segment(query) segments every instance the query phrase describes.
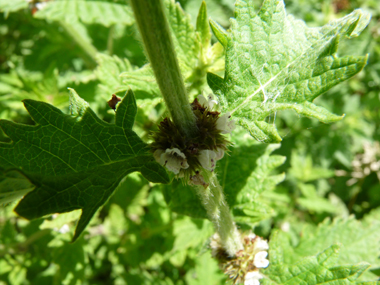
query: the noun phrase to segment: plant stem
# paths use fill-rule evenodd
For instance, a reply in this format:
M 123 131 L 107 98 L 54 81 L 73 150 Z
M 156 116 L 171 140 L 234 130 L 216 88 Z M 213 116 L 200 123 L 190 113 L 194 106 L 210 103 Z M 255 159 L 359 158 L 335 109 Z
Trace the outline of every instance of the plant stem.
M 113 53 L 113 46 L 114 42 L 113 39 L 114 35 L 115 25 L 112 25 L 109 30 L 107 41 L 107 50 L 109 55 L 111 56 Z
M 196 133 L 195 117 L 191 109 L 187 96 L 185 87 L 177 60 L 176 54 L 161 0 L 131 0 L 132 5 L 137 23 L 143 40 L 145 50 L 155 74 L 156 80 L 159 86 L 167 107 L 175 124 L 185 136 L 190 137 Z M 204 171 L 202 174 L 209 185 L 205 190 L 203 186 L 196 187 L 199 197 L 208 214 L 209 218 L 213 223 L 216 231 L 219 235 L 225 250 L 231 257 L 235 256 L 236 252 L 243 248 L 239 234 L 223 194 L 222 188 L 214 174 Z
M 155 74 L 156 80 L 160 88 L 161 92 L 174 123 L 178 127 L 182 134 L 189 137 L 193 136 L 196 132 L 195 118 L 192 111 L 187 97 L 186 90 L 177 60 L 176 54 L 165 14 L 161 0 L 131 0 L 134 13 L 143 41 L 145 50 Z
M 201 201 L 207 212 L 208 217 L 212 222 L 216 231 L 219 235 L 223 246 L 225 250 L 230 257 L 234 257 L 237 251 L 243 249 L 243 247 L 239 233 L 234 222 L 227 203 L 224 197 L 222 188 L 217 179 L 216 175 L 207 171 L 203 171 L 202 174 L 206 181 L 209 185 L 206 189 L 202 186 L 197 186 L 196 189 Z
M 97 51 L 95 47 L 85 38 L 83 38 L 81 34 L 77 31 L 73 25 L 68 23 L 64 21 L 59 21 L 59 24 L 63 27 L 67 34 L 71 36 L 74 41 L 78 44 L 87 55 L 88 56 L 90 60 L 89 65 L 92 66 L 96 66 L 96 57 Z

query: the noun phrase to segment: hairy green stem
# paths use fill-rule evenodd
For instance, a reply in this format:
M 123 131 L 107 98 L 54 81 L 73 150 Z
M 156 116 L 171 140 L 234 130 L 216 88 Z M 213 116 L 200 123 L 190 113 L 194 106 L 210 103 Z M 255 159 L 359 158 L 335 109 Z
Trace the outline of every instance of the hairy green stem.
M 175 124 L 184 135 L 189 136 L 193 136 L 196 132 L 195 118 L 191 109 L 186 92 L 186 90 L 177 60 L 176 54 L 164 10 L 161 0 L 131 0 L 134 13 L 143 41 L 145 50 L 155 74 L 156 80 L 159 86 L 167 107 Z
M 221 240 L 223 247 L 230 257 L 234 257 L 237 251 L 243 249 L 243 247 L 239 233 L 234 222 L 227 203 L 224 196 L 222 187 L 219 183 L 215 173 L 211 173 L 207 171 L 203 171 L 202 174 L 206 181 L 209 185 L 206 189 L 202 186 L 197 186 L 196 189 L 201 201 L 207 212 L 208 217 L 212 221 L 213 225 Z
M 143 40 L 145 50 L 155 74 L 155 76 L 168 109 L 174 122 L 184 135 L 190 137 L 196 133 L 195 117 L 191 109 L 187 96 L 185 87 L 177 60 L 176 54 L 161 0 L 131 0 L 132 5 L 137 23 Z M 209 185 L 206 189 L 202 186 L 196 187 L 200 199 L 207 212 L 209 218 L 213 223 L 216 231 L 219 235 L 225 250 L 231 257 L 235 256 L 236 252 L 243 249 L 239 233 L 234 222 L 228 206 L 225 200 L 222 189 L 215 175 L 215 174 L 204 171 L 202 174 Z

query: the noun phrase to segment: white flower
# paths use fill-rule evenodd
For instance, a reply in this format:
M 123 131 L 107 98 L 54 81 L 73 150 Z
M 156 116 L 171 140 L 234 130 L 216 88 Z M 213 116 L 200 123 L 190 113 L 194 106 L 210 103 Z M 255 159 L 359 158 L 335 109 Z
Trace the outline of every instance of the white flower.
M 58 231 L 58 232 L 63 234 L 69 232 L 70 230 L 69 226 L 66 224 L 64 224 Z
M 222 131 L 222 135 L 223 134 L 231 133 L 235 128 L 235 122 L 234 120 L 230 120 L 231 116 L 229 112 L 219 117 L 216 123 L 216 128 Z
M 245 276 L 244 281 L 244 285 L 258 285 L 260 284 L 259 279 L 261 279 L 264 277 L 257 271 L 249 271 Z
M 202 167 L 207 170 L 212 171 L 214 170 L 216 165 L 216 161 L 222 159 L 224 155 L 224 150 L 218 147 L 216 151 L 208 150 L 203 150 L 199 151 L 199 153 L 198 160 Z
M 255 244 L 255 249 L 261 251 L 267 250 L 269 249 L 269 245 L 268 245 L 267 241 L 264 240 L 259 237 L 256 241 Z
M 42 10 L 43 9 L 47 6 L 47 2 L 38 2 L 40 3 L 36 3 L 35 5 L 38 10 Z
M 185 154 L 181 152 L 178 148 L 173 148 L 169 149 L 165 149 L 167 150 L 164 152 L 163 151 L 159 149 L 155 151 L 153 155 L 155 158 L 161 165 L 166 166 L 166 168 L 176 174 L 178 174 L 181 169 L 186 169 L 189 167 Z
M 208 108 L 208 110 L 210 110 L 215 106 L 213 105 L 218 104 L 216 100 L 214 100 L 214 98 L 213 94 L 209 94 L 207 97 L 207 99 L 204 95 L 200 95 L 197 97 L 198 101 L 203 107 Z
M 284 222 L 283 224 L 282 222 L 280 229 L 281 227 L 281 230 L 285 232 L 289 232 L 290 228 L 290 223 L 288 222 Z
M 256 254 L 254 258 L 254 263 L 255 267 L 260 268 L 264 268 L 268 267 L 269 263 L 269 259 L 268 261 L 266 258 L 268 254 L 266 251 L 261 251 L 257 253 Z
M 216 162 L 217 160 L 217 153 L 211 150 L 200 150 L 199 153 L 198 160 L 202 167 L 207 170 L 212 171 L 215 169 Z
M 256 234 L 252 233 L 249 233 L 249 235 L 247 237 L 252 240 L 256 238 Z

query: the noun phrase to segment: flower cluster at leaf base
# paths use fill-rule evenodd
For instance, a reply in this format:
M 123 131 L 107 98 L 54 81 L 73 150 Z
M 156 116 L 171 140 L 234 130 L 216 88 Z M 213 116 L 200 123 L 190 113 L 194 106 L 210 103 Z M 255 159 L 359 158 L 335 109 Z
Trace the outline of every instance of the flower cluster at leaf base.
M 233 284 L 256 285 L 260 285 L 260 281 L 264 276 L 259 271 L 260 268 L 265 268 L 269 266 L 269 260 L 267 258 L 269 246 L 267 242 L 261 238 L 252 233 L 242 238 L 244 249 L 237 252 L 235 257 L 230 258 L 224 250 L 221 244 L 219 236 L 215 233 L 210 243 L 213 256 L 218 260 L 221 267 L 224 272 L 233 282 Z
M 230 143 L 224 134 L 230 133 L 235 127 L 234 121 L 230 119 L 232 117 L 228 113 L 221 116 L 214 108 L 217 103 L 211 94 L 207 98 L 200 94 L 191 104 L 194 115 L 196 119 L 197 135 L 191 137 L 187 137 L 183 135 L 169 118 L 165 118 L 158 126 L 159 130 L 152 135 L 153 141 L 151 144 L 154 158 L 162 165 L 175 174 L 180 178 L 185 178 L 185 181 L 191 184 L 207 186 L 200 172 L 204 169 L 213 172 L 216 166 L 216 162 L 222 158 Z

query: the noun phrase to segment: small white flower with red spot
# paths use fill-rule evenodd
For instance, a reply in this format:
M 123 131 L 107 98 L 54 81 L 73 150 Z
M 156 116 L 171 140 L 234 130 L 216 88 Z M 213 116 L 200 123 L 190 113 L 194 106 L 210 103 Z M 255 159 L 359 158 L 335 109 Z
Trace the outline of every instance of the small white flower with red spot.
M 201 150 L 199 153 L 198 160 L 202 167 L 207 170 L 212 171 L 215 169 L 217 158 L 217 153 L 211 150 Z
M 214 96 L 213 94 L 209 94 L 207 97 L 207 99 L 204 95 L 200 95 L 197 97 L 198 101 L 203 107 L 208 108 L 208 110 L 212 110 L 214 106 L 215 105 L 219 103 L 215 100 L 214 101 Z
M 235 128 L 235 121 L 233 120 L 229 120 L 231 119 L 231 115 L 229 112 L 219 117 L 216 123 L 216 128 L 222 131 L 220 132 L 223 134 L 231 133 Z
M 155 151 L 153 155 L 157 162 L 164 166 L 170 171 L 176 174 L 179 174 L 180 169 L 186 169 L 189 167 L 185 154 L 181 152 L 178 148 L 169 148 L 171 149 L 166 149 L 165 153 L 163 150 L 159 149 Z

